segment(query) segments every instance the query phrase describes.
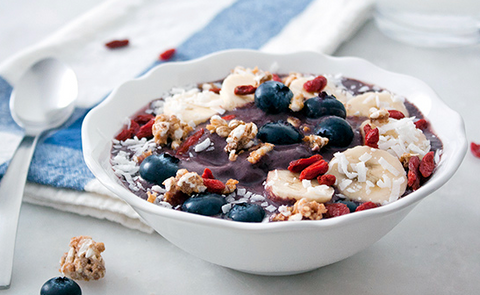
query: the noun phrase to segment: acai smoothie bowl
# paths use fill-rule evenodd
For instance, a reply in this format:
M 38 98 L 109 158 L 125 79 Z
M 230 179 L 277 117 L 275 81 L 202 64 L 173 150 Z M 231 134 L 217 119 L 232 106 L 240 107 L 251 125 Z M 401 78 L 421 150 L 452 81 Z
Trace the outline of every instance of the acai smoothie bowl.
M 456 171 L 466 151 L 466 142 L 462 119 L 442 102 L 433 90 L 415 78 L 388 72 L 358 58 L 336 58 L 311 52 L 277 55 L 248 50 L 229 50 L 186 62 L 177 62 L 160 65 L 141 77 L 123 84 L 86 116 L 82 129 L 83 149 L 86 163 L 101 183 L 129 204 L 161 235 L 185 251 L 215 264 L 250 273 L 280 275 L 304 272 L 344 259 L 364 249 L 382 237 L 404 218 L 419 201 L 443 185 Z

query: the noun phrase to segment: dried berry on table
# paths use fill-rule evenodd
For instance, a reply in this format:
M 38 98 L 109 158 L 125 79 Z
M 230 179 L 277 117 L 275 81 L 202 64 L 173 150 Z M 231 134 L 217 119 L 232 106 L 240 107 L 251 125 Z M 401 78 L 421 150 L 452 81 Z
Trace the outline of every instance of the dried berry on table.
M 106 43 L 105 46 L 110 49 L 114 49 L 128 46 L 129 45 L 129 41 L 128 39 L 124 39 L 122 40 L 113 40 L 109 42 Z

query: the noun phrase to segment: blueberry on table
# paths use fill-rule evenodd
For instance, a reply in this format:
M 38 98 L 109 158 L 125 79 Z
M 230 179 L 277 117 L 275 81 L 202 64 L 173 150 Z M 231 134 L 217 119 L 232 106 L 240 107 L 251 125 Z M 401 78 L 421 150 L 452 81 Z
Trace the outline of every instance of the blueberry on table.
M 158 155 L 151 155 L 144 159 L 141 164 L 139 169 L 140 175 L 142 178 L 148 181 L 159 185 L 163 183 L 164 180 L 172 176 L 175 176 L 178 169 L 179 169 L 178 164 L 179 160 L 171 155 L 165 153 Z
M 201 194 L 196 194 L 191 197 L 184 202 L 182 206 L 182 211 L 208 216 L 213 216 L 222 213 L 222 207 L 226 202 L 225 197 L 219 194 L 211 193 L 199 193 Z
M 304 109 L 305 115 L 309 118 L 318 118 L 329 115 L 340 117 L 344 119 L 346 118 L 346 110 L 342 102 L 336 99 L 333 95 L 329 95 L 325 92 L 322 92 L 317 96 L 306 100 L 304 104 Z
M 235 221 L 244 222 L 260 222 L 264 219 L 265 215 L 265 211 L 260 205 L 248 203 L 241 203 L 233 206 L 227 215 L 231 219 Z
M 290 123 L 283 121 L 278 121 L 276 122 L 270 122 L 260 127 L 257 134 L 257 138 L 264 142 L 275 144 L 282 145 L 292 144 L 301 142 L 303 138 L 302 134 L 292 125 Z
M 287 86 L 280 82 L 274 81 L 268 81 L 259 85 L 256 90 L 254 95 L 255 101 L 256 106 L 260 109 L 267 113 L 275 114 L 288 111 L 289 109 L 290 102 L 293 97 L 293 93 Z
M 40 293 L 42 295 L 80 295 L 82 294 L 80 286 L 73 280 L 66 277 L 56 277 L 47 281 L 42 287 Z
M 335 147 L 347 147 L 352 141 L 354 137 L 353 131 L 351 127 L 347 121 L 339 117 L 334 116 L 330 116 L 321 121 L 318 126 L 315 133 L 320 136 L 325 137 L 329 139 L 328 145 Z

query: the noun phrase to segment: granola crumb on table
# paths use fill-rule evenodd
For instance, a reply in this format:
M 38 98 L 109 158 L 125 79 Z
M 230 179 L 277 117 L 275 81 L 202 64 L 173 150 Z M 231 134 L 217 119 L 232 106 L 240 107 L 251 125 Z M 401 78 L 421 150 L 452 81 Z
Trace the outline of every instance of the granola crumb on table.
M 101 255 L 101 253 L 106 249 L 104 243 L 96 242 L 89 236 L 80 236 L 72 238 L 69 245 L 70 249 L 62 257 L 60 263 L 61 266 L 60 271 L 66 276 L 75 280 L 83 280 L 87 281 L 100 279 L 104 277 L 106 271 L 105 267 L 105 263 Z

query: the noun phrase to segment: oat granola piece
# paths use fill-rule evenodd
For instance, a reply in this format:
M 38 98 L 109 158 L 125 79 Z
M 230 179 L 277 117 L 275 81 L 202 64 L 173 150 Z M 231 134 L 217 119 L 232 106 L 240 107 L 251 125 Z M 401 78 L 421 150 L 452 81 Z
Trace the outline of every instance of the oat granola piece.
M 272 221 L 288 221 L 311 220 L 318 220 L 322 219 L 327 210 L 324 204 L 313 201 L 308 201 L 305 197 L 295 202 L 294 206 L 280 206 L 279 213 L 272 216 Z
M 236 120 L 232 120 L 229 124 L 235 121 L 237 121 L 233 123 L 238 123 L 238 126 L 234 127 L 234 124 L 232 124 L 233 130 L 229 134 L 226 140 L 227 144 L 224 149 L 229 155 L 229 161 L 236 161 L 237 156 L 240 152 L 249 148 L 254 145 L 254 140 L 258 132 L 257 126 L 253 123 L 249 123 L 245 124 L 244 122 Z
M 101 255 L 101 254 L 105 249 L 104 243 L 93 241 L 91 237 L 87 236 L 72 237 L 69 245 L 70 247 L 69 251 L 62 256 L 60 263 L 61 266 L 60 271 L 66 276 L 76 280 L 83 280 L 87 281 L 92 280 L 97 280 L 103 278 L 105 274 L 105 263 Z
M 133 159 L 136 163 L 141 164 L 144 159 L 153 154 L 152 150 L 148 149 L 150 150 L 148 150 L 144 152 L 140 155 L 138 156 L 134 156 Z
M 175 151 L 179 147 L 181 143 L 193 129 L 193 127 L 183 122 L 174 115 L 168 115 L 162 114 L 155 117 L 155 122 L 152 127 L 152 132 L 154 136 L 155 143 L 161 146 L 165 146 L 169 140 L 172 140 L 172 147 Z
M 259 148 L 251 152 L 248 158 L 247 159 L 251 164 L 255 164 L 259 162 L 263 156 L 264 156 L 269 152 L 273 150 L 274 146 L 273 144 L 267 143 L 263 143 Z
M 304 95 L 301 93 L 295 93 L 290 103 L 289 107 L 292 111 L 297 112 L 298 112 L 303 109 L 304 105 L 305 99 Z
M 322 148 L 328 144 L 329 140 L 328 138 L 319 136 L 318 135 L 310 134 L 312 135 L 305 136 L 303 139 L 303 141 L 308 143 L 312 151 L 318 151 Z
M 225 184 L 225 188 L 223 192 L 223 194 L 229 194 L 235 191 L 236 189 L 236 185 L 240 182 L 237 180 L 233 179 L 229 179 Z
M 147 197 L 148 195 L 147 201 L 151 203 L 154 203 L 157 197 L 157 193 L 155 192 L 147 191 Z
M 203 183 L 202 177 L 195 172 L 190 172 L 185 169 L 179 169 L 177 172 L 175 177 L 171 177 L 165 180 L 163 183 L 167 192 L 173 192 L 179 191 L 185 194 L 190 195 L 194 193 L 199 193 L 204 192 L 207 188 Z
M 370 122 L 377 125 L 387 123 L 389 118 L 389 112 L 385 109 L 381 109 L 379 110 L 375 108 L 372 108 L 369 116 Z

